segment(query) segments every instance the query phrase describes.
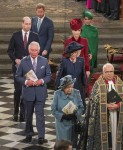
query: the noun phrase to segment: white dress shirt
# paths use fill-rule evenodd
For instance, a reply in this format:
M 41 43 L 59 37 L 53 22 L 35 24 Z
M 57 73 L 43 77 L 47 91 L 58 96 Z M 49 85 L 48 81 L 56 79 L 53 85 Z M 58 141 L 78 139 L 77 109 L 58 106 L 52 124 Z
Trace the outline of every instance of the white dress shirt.
M 22 33 L 23 41 L 24 41 L 25 32 L 26 33 L 27 39 L 27 43 L 28 41 L 30 31 L 26 32 L 22 29 Z

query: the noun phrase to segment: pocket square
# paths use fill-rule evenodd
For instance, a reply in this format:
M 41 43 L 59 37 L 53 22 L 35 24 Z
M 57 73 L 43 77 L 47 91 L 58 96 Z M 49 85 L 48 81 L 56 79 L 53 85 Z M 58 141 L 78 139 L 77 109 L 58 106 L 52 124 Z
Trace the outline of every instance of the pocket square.
M 44 67 L 46 66 L 41 66 L 41 68 L 40 69 L 46 68 Z

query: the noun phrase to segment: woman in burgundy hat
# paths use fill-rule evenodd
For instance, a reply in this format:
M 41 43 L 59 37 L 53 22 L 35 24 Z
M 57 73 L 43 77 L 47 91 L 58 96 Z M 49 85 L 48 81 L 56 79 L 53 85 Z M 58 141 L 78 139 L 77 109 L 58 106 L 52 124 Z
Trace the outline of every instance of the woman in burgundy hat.
M 67 46 L 73 41 L 77 42 L 78 43 L 83 45 L 84 46 L 81 50 L 79 54 L 79 57 L 83 57 L 85 61 L 85 70 L 87 78 L 89 77 L 90 73 L 90 66 L 88 54 L 88 43 L 86 38 L 84 38 L 80 37 L 81 30 L 82 26 L 82 20 L 78 18 L 74 18 L 76 19 L 72 19 L 70 22 L 70 26 L 72 31 L 72 36 L 66 40 L 64 44 L 64 48 L 63 57 L 67 57 L 66 56 L 65 52 L 64 54 L 66 47 Z

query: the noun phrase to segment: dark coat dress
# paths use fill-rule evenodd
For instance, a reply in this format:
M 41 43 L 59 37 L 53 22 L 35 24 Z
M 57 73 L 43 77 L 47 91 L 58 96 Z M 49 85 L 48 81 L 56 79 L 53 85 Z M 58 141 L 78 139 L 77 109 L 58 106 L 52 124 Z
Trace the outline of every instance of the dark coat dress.
M 86 82 L 85 71 L 85 67 L 84 58 L 78 57 L 75 63 L 71 62 L 69 58 L 63 58 L 59 67 L 59 69 L 57 75 L 55 85 L 56 83 L 56 87 L 58 87 L 60 83 L 60 79 L 65 76 L 68 75 L 72 75 L 72 78 L 76 78 L 76 81 L 74 85 L 74 88 L 79 90 L 83 101 L 84 101 L 84 91 L 83 86 L 84 86 Z
M 86 38 L 83 38 L 79 37 L 78 40 L 75 40 L 75 38 L 73 36 L 69 38 L 65 41 L 64 46 L 64 53 L 66 48 L 71 42 L 73 42 L 74 41 L 78 43 L 83 45 L 84 46 L 81 50 L 80 57 L 83 57 L 85 61 L 85 71 L 90 71 L 90 66 L 88 54 L 88 43 Z M 66 57 L 65 53 L 64 55 L 63 53 L 63 57 Z

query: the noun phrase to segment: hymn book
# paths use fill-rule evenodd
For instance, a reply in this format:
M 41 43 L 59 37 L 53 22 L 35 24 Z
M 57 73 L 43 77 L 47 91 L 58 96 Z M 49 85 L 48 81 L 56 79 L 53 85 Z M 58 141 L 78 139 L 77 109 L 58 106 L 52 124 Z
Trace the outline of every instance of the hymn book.
M 31 69 L 30 71 L 25 74 L 26 80 L 31 80 L 35 82 L 38 80 L 38 79 L 34 71 Z
M 111 91 L 107 93 L 107 102 L 110 103 L 119 103 L 121 100 L 122 102 L 122 100 L 118 93 L 113 89 Z

